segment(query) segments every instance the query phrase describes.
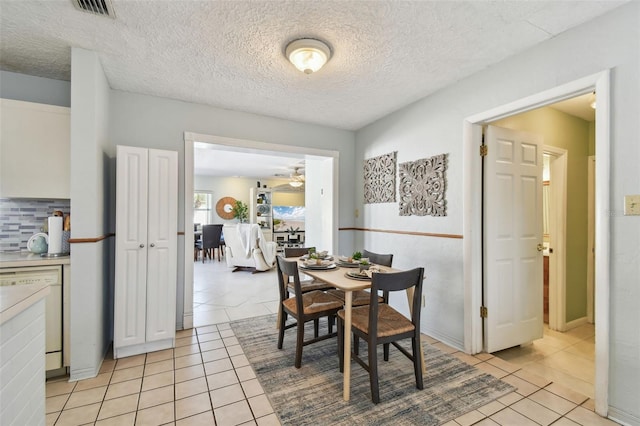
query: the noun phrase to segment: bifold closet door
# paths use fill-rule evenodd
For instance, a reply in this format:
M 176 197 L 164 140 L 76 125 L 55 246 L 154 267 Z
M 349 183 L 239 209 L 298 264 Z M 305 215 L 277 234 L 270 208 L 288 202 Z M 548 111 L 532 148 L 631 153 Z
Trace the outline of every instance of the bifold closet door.
M 148 244 L 147 287 L 147 309 L 146 338 L 148 342 L 175 337 L 176 319 L 177 242 L 177 183 L 178 179 L 177 160 L 177 152 L 149 149 L 148 199 Z
M 119 347 L 144 343 L 146 338 L 145 334 L 147 295 L 146 287 L 147 271 L 147 246 L 148 186 L 148 150 L 141 148 L 117 146 L 116 218 L 116 267 L 114 305 L 114 346 Z
M 114 324 L 114 357 L 121 357 L 173 347 L 175 343 L 177 262 L 177 152 L 124 146 L 117 146 L 116 240 L 116 266 Z

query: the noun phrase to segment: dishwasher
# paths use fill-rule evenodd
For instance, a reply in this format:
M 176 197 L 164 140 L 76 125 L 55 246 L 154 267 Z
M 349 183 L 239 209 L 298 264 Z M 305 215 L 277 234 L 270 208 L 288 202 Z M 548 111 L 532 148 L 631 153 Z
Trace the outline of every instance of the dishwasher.
M 58 265 L 52 266 L 32 266 L 26 267 L 4 268 L 0 269 L 0 285 L 4 286 L 38 284 L 48 284 L 50 287 L 50 293 L 45 299 L 45 334 L 46 342 L 45 346 L 46 370 L 58 369 L 62 367 L 62 350 L 63 344 L 62 329 L 62 266 Z

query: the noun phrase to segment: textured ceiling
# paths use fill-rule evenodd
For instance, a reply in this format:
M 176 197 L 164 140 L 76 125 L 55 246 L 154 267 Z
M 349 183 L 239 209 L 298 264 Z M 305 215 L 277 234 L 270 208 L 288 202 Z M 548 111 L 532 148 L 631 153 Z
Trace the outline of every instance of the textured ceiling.
M 70 80 L 70 47 L 80 47 L 97 52 L 110 85 L 114 89 L 175 99 L 345 129 L 355 130 L 465 77 L 619 6 L 625 1 L 502 1 L 280 1 L 111 0 L 117 19 L 96 16 L 76 10 L 70 0 L 0 0 L 0 69 L 62 80 Z M 301 37 L 321 38 L 331 45 L 334 57 L 316 74 L 304 75 L 287 62 L 283 54 L 286 43 Z

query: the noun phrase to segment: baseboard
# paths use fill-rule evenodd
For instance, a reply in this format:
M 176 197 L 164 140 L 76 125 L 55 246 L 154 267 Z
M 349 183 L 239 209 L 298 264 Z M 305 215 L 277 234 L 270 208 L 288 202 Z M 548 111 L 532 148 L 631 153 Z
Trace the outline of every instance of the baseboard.
M 188 312 L 190 313 L 185 313 L 183 316 L 183 320 L 182 327 L 178 328 L 177 326 L 176 330 L 186 329 L 190 329 L 193 328 L 193 312 Z
M 425 334 L 447 345 L 457 349 L 464 352 L 464 343 L 455 338 L 453 338 L 444 334 L 436 332 L 435 330 L 428 330 L 422 329 L 420 333 Z
M 609 407 L 608 412 L 608 418 L 621 424 L 627 426 L 640 426 L 640 417 L 634 415 L 621 410 L 617 409 L 613 407 Z
M 563 331 L 567 331 L 580 326 L 588 323 L 588 318 L 585 316 L 572 321 L 566 323 Z
M 70 371 L 70 375 L 69 382 L 72 382 L 85 379 L 93 378 L 97 376 L 101 367 L 102 363 L 95 368 L 87 368 L 83 369 L 75 370 L 71 368 Z

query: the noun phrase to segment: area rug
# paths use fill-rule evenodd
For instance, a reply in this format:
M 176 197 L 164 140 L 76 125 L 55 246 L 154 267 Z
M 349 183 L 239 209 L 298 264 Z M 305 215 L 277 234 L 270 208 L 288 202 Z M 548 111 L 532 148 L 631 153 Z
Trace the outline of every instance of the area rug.
M 488 403 L 514 390 L 514 387 L 463 362 L 457 358 L 424 343 L 427 372 L 424 378 L 424 390 L 416 389 L 411 361 L 391 346 L 389 363 L 382 360 L 382 346 L 379 351 L 379 368 L 380 404 L 372 404 L 368 373 L 356 363 L 352 361 L 351 376 L 351 399 L 346 403 L 342 397 L 342 375 L 338 370 L 337 339 L 329 339 L 303 347 L 302 368 L 294 368 L 295 344 L 295 329 L 287 330 L 282 351 L 277 349 L 276 315 L 270 315 L 261 317 L 232 322 L 231 326 L 275 411 L 283 425 L 435 425 L 442 424 Z M 311 322 L 306 328 L 307 338 L 313 334 Z M 361 341 L 361 354 L 366 354 L 366 348 Z

